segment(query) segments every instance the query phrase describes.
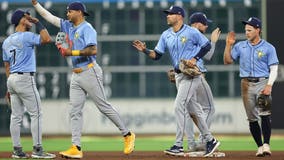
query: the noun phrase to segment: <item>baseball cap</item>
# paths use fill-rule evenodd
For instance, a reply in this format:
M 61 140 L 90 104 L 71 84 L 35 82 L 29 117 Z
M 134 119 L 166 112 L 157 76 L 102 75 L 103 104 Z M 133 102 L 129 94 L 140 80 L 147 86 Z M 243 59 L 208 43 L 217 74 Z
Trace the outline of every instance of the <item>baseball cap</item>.
M 247 24 L 252 26 L 256 28 L 260 28 L 261 30 L 262 25 L 261 20 L 255 17 L 251 17 L 246 21 L 242 21 L 242 22 L 245 26 Z
M 183 8 L 176 6 L 172 6 L 168 9 L 163 11 L 165 12 L 163 13 L 170 14 L 178 14 L 182 16 L 183 18 L 185 16 L 185 12 Z
M 71 3 L 67 6 L 67 10 L 79 10 L 83 12 L 84 14 L 84 16 L 89 16 L 89 14 L 87 12 L 86 7 L 83 3 L 79 1 L 76 1 Z
M 207 24 L 212 22 L 213 21 L 209 19 L 205 16 L 207 15 L 201 12 L 196 12 L 192 14 L 189 19 L 190 24 L 192 24 L 198 22 L 202 23 L 204 25 L 209 25 Z
M 23 16 L 26 14 L 30 15 L 31 14 L 27 11 L 21 10 L 22 9 L 17 9 L 17 10 L 13 12 L 11 19 L 11 23 L 15 25 L 16 26 L 17 26 Z

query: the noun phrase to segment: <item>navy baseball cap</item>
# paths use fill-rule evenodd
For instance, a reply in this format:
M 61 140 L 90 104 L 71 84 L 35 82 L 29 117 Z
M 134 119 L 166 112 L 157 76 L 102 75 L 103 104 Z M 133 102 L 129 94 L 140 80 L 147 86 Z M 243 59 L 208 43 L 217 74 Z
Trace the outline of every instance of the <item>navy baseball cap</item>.
M 83 12 L 84 14 L 84 16 L 89 16 L 89 14 L 87 12 L 86 7 L 83 3 L 79 1 L 76 1 L 71 3 L 67 6 L 67 10 L 79 10 Z
M 246 21 L 242 21 L 242 22 L 245 26 L 247 24 L 253 26 L 255 28 L 260 28 L 261 29 L 262 28 L 262 24 L 261 20 L 255 17 L 251 17 Z
M 196 12 L 192 14 L 189 19 L 190 24 L 196 23 L 199 22 L 203 24 L 204 25 L 209 25 L 207 24 L 212 22 L 213 21 L 209 19 L 205 16 L 207 15 L 201 12 Z
M 19 10 L 14 11 L 11 18 L 11 23 L 15 25 L 16 27 L 18 25 L 22 17 L 26 14 L 30 15 L 31 14 L 27 11 L 23 11 L 25 10 L 17 9 Z
M 165 12 L 163 13 L 170 14 L 178 14 L 182 16 L 183 18 L 185 16 L 185 12 L 183 8 L 176 6 L 172 6 L 168 9 L 163 11 Z

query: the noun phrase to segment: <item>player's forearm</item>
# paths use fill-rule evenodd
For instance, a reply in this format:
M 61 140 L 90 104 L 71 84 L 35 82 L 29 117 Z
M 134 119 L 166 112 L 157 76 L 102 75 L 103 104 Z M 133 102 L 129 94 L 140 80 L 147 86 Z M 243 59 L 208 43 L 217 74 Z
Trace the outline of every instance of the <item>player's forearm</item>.
M 151 59 L 156 60 L 160 59 L 161 55 L 156 52 L 155 50 L 151 50 L 147 48 L 145 48 L 142 52 L 144 53 L 151 58 Z
M 223 60 L 225 65 L 228 64 L 232 64 L 233 62 L 233 60 L 231 56 L 231 52 L 232 46 L 227 44 L 226 44 L 224 52 Z
M 39 21 L 35 23 L 37 29 L 40 35 L 41 40 L 41 44 L 51 43 L 49 42 L 51 42 L 51 38 L 46 28 L 45 28 Z
M 52 41 L 50 36 L 47 30 L 45 29 L 44 29 L 40 31 L 41 43 L 42 44 L 50 43 Z
M 274 83 L 277 77 L 278 73 L 278 65 L 271 65 L 270 68 L 270 72 L 268 81 L 267 85 L 268 85 L 272 86 Z
M 153 50 L 151 50 L 147 48 L 146 47 L 143 51 L 143 53 L 144 53 L 152 59 L 155 59 L 156 55 L 155 51 Z
M 60 27 L 60 18 L 53 15 L 48 11 L 39 4 L 41 3 L 36 3 L 38 4 L 34 5 L 34 7 L 36 10 L 44 19 L 57 27 L 61 28 Z
M 211 48 L 209 52 L 205 55 L 204 54 L 204 59 L 209 61 L 209 59 L 210 61 L 214 53 L 215 49 L 215 47 L 216 43 L 212 42 L 211 43 Z
M 4 62 L 4 64 L 6 76 L 8 79 L 10 72 L 10 63 L 6 62 Z
M 202 47 L 201 48 L 198 53 L 193 57 L 197 60 L 198 60 L 204 57 L 206 54 L 207 53 L 210 51 L 211 47 L 211 43 L 209 43 L 209 41 Z
M 87 56 L 96 55 L 97 53 L 97 47 L 95 46 L 91 46 L 87 47 L 85 49 L 81 50 L 72 50 L 72 55 L 76 56 Z M 75 52 L 75 55 L 74 54 Z M 80 55 L 77 55 L 78 54 Z

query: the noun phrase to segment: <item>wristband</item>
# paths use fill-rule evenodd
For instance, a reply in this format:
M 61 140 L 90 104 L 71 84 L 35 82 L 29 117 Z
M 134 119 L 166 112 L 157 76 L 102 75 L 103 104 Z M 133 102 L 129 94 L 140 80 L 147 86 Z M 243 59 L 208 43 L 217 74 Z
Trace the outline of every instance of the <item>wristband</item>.
M 71 55 L 74 56 L 79 56 L 80 54 L 80 50 L 72 50 Z
M 35 23 L 37 31 L 39 32 L 44 29 L 47 29 L 40 23 L 42 22 L 37 21 L 39 22 Z
M 145 48 L 143 51 L 143 53 L 146 53 L 144 54 L 149 55 L 151 51 L 149 50 L 151 49 Z

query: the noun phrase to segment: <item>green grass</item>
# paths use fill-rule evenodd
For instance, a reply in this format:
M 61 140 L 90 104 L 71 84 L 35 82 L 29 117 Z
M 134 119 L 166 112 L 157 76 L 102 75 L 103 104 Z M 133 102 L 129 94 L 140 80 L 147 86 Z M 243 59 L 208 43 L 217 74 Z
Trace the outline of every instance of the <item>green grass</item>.
M 121 151 L 123 148 L 123 139 L 120 137 L 109 137 L 87 136 L 82 136 L 82 146 L 84 151 Z M 175 136 L 160 136 L 146 137 L 137 135 L 135 149 L 137 151 L 160 151 L 164 150 L 168 148 L 173 144 Z M 253 140 L 250 136 L 216 136 L 221 142 L 220 150 L 227 151 L 249 150 L 253 151 L 256 150 L 256 146 Z M 45 138 L 44 136 L 43 141 L 44 150 L 49 151 L 59 151 L 64 150 L 70 147 L 70 137 L 64 138 Z M 277 151 L 284 151 L 284 136 L 271 136 L 271 146 L 272 150 Z M 12 143 L 10 137 L 2 137 L 0 140 L 0 152 L 7 151 L 12 151 Z M 29 137 L 25 137 L 20 140 L 25 151 L 32 151 L 32 139 Z M 186 143 L 184 146 L 186 147 Z

